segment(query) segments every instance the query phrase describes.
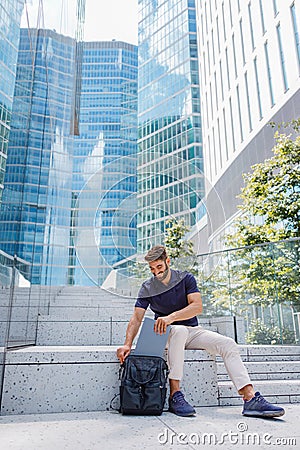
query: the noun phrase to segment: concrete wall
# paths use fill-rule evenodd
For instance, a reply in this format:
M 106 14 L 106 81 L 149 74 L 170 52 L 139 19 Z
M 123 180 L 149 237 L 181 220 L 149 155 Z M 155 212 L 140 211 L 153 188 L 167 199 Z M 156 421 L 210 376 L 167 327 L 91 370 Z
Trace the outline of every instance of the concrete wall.
M 63 412 L 94 411 L 108 410 L 112 399 L 119 391 L 119 382 L 118 378 L 120 365 L 116 356 L 116 347 L 34 347 L 7 352 L 5 372 L 5 378 L 1 411 L 3 415 L 12 414 L 21 414 Z M 195 406 L 209 406 L 218 405 L 217 369 L 215 359 L 202 350 L 186 350 L 185 377 L 182 386 L 189 394 L 189 398 Z M 115 406 L 119 405 L 118 399 L 115 400 Z

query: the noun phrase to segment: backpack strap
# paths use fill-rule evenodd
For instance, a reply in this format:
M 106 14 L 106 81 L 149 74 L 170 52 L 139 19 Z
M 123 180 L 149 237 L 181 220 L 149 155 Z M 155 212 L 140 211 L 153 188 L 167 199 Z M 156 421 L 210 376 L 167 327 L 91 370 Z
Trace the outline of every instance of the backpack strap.
M 115 408 L 114 403 L 118 397 L 120 400 L 120 393 L 116 393 L 118 394 L 115 394 L 113 398 L 111 399 L 110 404 L 110 409 L 114 411 L 116 411 L 120 413 L 120 406 Z

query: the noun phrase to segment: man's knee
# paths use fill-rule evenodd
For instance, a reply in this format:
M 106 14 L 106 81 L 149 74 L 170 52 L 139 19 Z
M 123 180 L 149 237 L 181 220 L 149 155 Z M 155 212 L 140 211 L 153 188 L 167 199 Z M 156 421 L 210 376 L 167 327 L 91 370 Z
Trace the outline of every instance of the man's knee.
M 189 335 L 188 329 L 183 325 L 172 325 L 170 331 L 169 338 L 169 342 L 176 340 L 182 340 L 186 341 Z
M 233 339 L 229 337 L 223 336 L 224 339 L 221 346 L 222 346 L 222 348 L 223 352 L 238 353 L 239 353 L 239 349 L 237 344 Z

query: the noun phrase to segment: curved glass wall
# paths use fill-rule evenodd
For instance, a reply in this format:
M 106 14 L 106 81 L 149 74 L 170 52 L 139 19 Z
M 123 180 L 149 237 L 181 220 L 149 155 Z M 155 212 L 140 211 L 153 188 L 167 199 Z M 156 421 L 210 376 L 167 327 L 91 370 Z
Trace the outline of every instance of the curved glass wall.
M 299 269 L 300 261 L 300 238 L 294 239 L 203 254 L 198 256 L 198 284 L 204 305 L 203 312 L 208 317 L 222 317 L 230 316 L 239 320 L 242 324 L 243 340 L 248 344 L 300 344 L 300 300 L 299 283 L 300 273 Z
M 204 326 L 214 326 L 220 333 L 233 338 L 240 344 L 261 345 L 300 344 L 300 293 L 299 289 L 300 275 L 300 238 L 294 239 L 220 251 L 197 255 L 192 270 L 197 282 L 203 303 L 203 311 L 199 318 L 200 322 Z M 120 294 L 136 297 L 143 281 L 151 275 L 146 263 L 135 271 L 125 267 L 118 269 L 114 285 L 111 290 Z M 173 259 L 172 264 L 180 266 L 181 260 L 186 265 L 186 259 L 179 257 Z
M 68 9 L 65 2 L 61 2 L 61 18 L 71 11 L 74 16 L 67 16 L 72 29 L 67 29 L 62 19 L 58 28 L 60 32 L 53 30 L 54 25 L 47 17 L 50 5 L 49 0 L 26 6 L 27 27 L 21 29 L 7 165 L 7 171 L 0 215 L 0 249 L 12 256 L 16 255 L 33 265 L 28 280 L 33 284 L 56 286 L 70 284 L 88 285 L 93 284 L 101 285 L 114 263 L 136 252 L 136 151 L 137 127 L 136 122 L 137 100 L 137 47 L 123 42 L 82 42 L 82 27 L 84 16 L 84 2 L 77 0 Z
M 136 252 L 136 215 L 137 91 L 137 47 L 123 42 L 83 42 L 85 0 L 55 0 L 56 11 L 53 15 L 54 0 L 3 0 L 0 7 L 0 250 L 0 406 L 1 402 L 3 376 L 7 349 L 26 345 L 41 344 L 38 337 L 39 321 L 49 315 L 50 307 L 66 285 L 96 285 L 96 292 L 116 262 L 127 258 Z

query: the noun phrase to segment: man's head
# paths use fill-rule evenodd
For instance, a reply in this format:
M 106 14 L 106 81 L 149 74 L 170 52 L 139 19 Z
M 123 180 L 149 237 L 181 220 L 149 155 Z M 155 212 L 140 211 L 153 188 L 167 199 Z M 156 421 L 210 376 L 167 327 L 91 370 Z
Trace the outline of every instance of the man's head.
M 169 269 L 170 259 L 167 254 L 165 246 L 160 245 L 156 245 L 149 250 L 145 256 L 145 260 L 148 262 L 150 270 L 154 276 L 161 281 L 162 281 L 167 277 L 169 273 Z

